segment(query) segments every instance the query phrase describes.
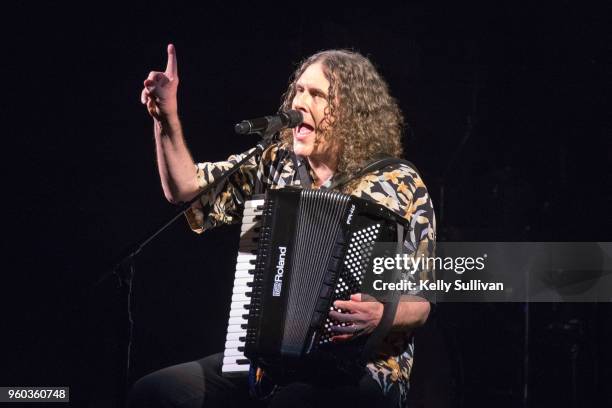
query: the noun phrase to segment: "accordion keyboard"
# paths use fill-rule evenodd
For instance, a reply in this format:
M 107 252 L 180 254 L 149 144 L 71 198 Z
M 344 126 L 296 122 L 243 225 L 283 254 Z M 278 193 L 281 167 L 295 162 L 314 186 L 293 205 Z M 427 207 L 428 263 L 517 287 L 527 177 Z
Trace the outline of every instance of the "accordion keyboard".
M 221 371 L 224 376 L 234 376 L 247 374 L 251 363 L 244 355 L 245 340 L 247 329 L 248 317 L 255 266 L 257 243 L 263 210 L 264 201 L 263 197 L 245 202 L 240 237 L 239 249 L 235 271 L 235 276 L 225 345 L 223 362 Z

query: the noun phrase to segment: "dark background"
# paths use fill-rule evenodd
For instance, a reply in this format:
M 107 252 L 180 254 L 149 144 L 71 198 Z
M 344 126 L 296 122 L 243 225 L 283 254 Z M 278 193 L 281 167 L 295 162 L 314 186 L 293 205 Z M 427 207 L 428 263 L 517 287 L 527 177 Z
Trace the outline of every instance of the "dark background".
M 302 3 L 269 6 L 232 3 L 113 5 L 109 3 L 43 6 L 25 2 L 5 5 L 2 15 L 2 111 L 4 202 L 5 210 L 1 385 L 70 385 L 74 406 L 112 406 L 122 368 L 125 301 L 114 277 L 91 289 L 115 255 L 174 211 L 163 198 L 155 164 L 151 121 L 138 99 L 147 72 L 165 68 L 167 42 L 176 44 L 180 78 L 179 105 L 186 138 L 197 161 L 219 160 L 252 146 L 257 140 L 233 135 L 232 128 L 237 120 L 274 113 L 297 62 L 322 48 L 352 48 L 370 57 L 387 80 L 408 121 L 405 139 L 405 154 L 422 172 L 437 210 L 439 239 L 486 241 L 610 241 L 611 122 L 609 89 L 611 78 L 609 7 L 562 1 L 546 5 L 507 3 L 433 6 L 373 4 L 367 6 Z M 609 386 L 610 374 L 611 310 L 608 304 L 490 304 L 454 305 L 444 304 L 417 340 L 422 356 L 416 358 L 412 399 L 415 406 L 600 406 L 612 404 Z M 234 226 L 195 236 L 181 219 L 137 257 L 133 309 L 135 324 L 131 380 L 164 366 L 197 358 L 222 350 L 238 237 Z

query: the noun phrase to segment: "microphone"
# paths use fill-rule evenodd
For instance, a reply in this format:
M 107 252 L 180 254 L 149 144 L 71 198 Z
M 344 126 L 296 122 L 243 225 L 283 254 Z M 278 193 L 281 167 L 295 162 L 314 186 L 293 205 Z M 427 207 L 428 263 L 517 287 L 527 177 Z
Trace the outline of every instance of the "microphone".
M 235 125 L 235 132 L 242 135 L 256 133 L 262 133 L 273 134 L 284 128 L 292 128 L 302 123 L 303 121 L 303 116 L 301 112 L 296 110 L 291 110 L 277 114 L 249 120 L 245 120 Z

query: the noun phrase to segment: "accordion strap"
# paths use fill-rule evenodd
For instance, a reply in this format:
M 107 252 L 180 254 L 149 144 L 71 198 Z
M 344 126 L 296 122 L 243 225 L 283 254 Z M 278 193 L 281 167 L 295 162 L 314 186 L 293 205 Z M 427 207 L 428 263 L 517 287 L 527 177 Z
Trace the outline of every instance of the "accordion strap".
M 395 157 L 383 156 L 374 158 L 372 161 L 368 162 L 352 176 L 341 176 L 333 181 L 331 186 L 328 188 L 333 189 L 342 186 L 353 180 L 375 171 L 382 169 L 390 165 L 399 164 L 404 164 L 410 167 L 418 173 L 418 171 L 414 165 L 410 161 Z
M 382 316 L 378 325 L 370 335 L 363 348 L 361 358 L 363 365 L 367 364 L 372 358 L 385 337 L 386 337 L 392 327 L 396 313 L 400 297 L 400 292 L 396 290 L 392 290 L 386 299 L 382 301 L 384 307 Z M 403 246 L 404 225 L 397 223 L 397 246 L 396 253 L 401 254 Z M 400 275 L 399 269 L 395 269 L 391 278 L 392 283 L 397 281 Z

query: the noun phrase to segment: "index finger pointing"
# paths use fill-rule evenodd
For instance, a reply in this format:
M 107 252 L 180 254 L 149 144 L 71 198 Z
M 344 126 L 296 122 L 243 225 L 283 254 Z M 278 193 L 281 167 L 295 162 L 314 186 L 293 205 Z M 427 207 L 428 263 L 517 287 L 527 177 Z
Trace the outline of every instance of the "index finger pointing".
M 168 57 L 167 64 L 165 72 L 166 74 L 170 74 L 174 76 L 176 76 L 178 73 L 177 61 L 175 48 L 173 44 L 169 44 L 167 48 Z

